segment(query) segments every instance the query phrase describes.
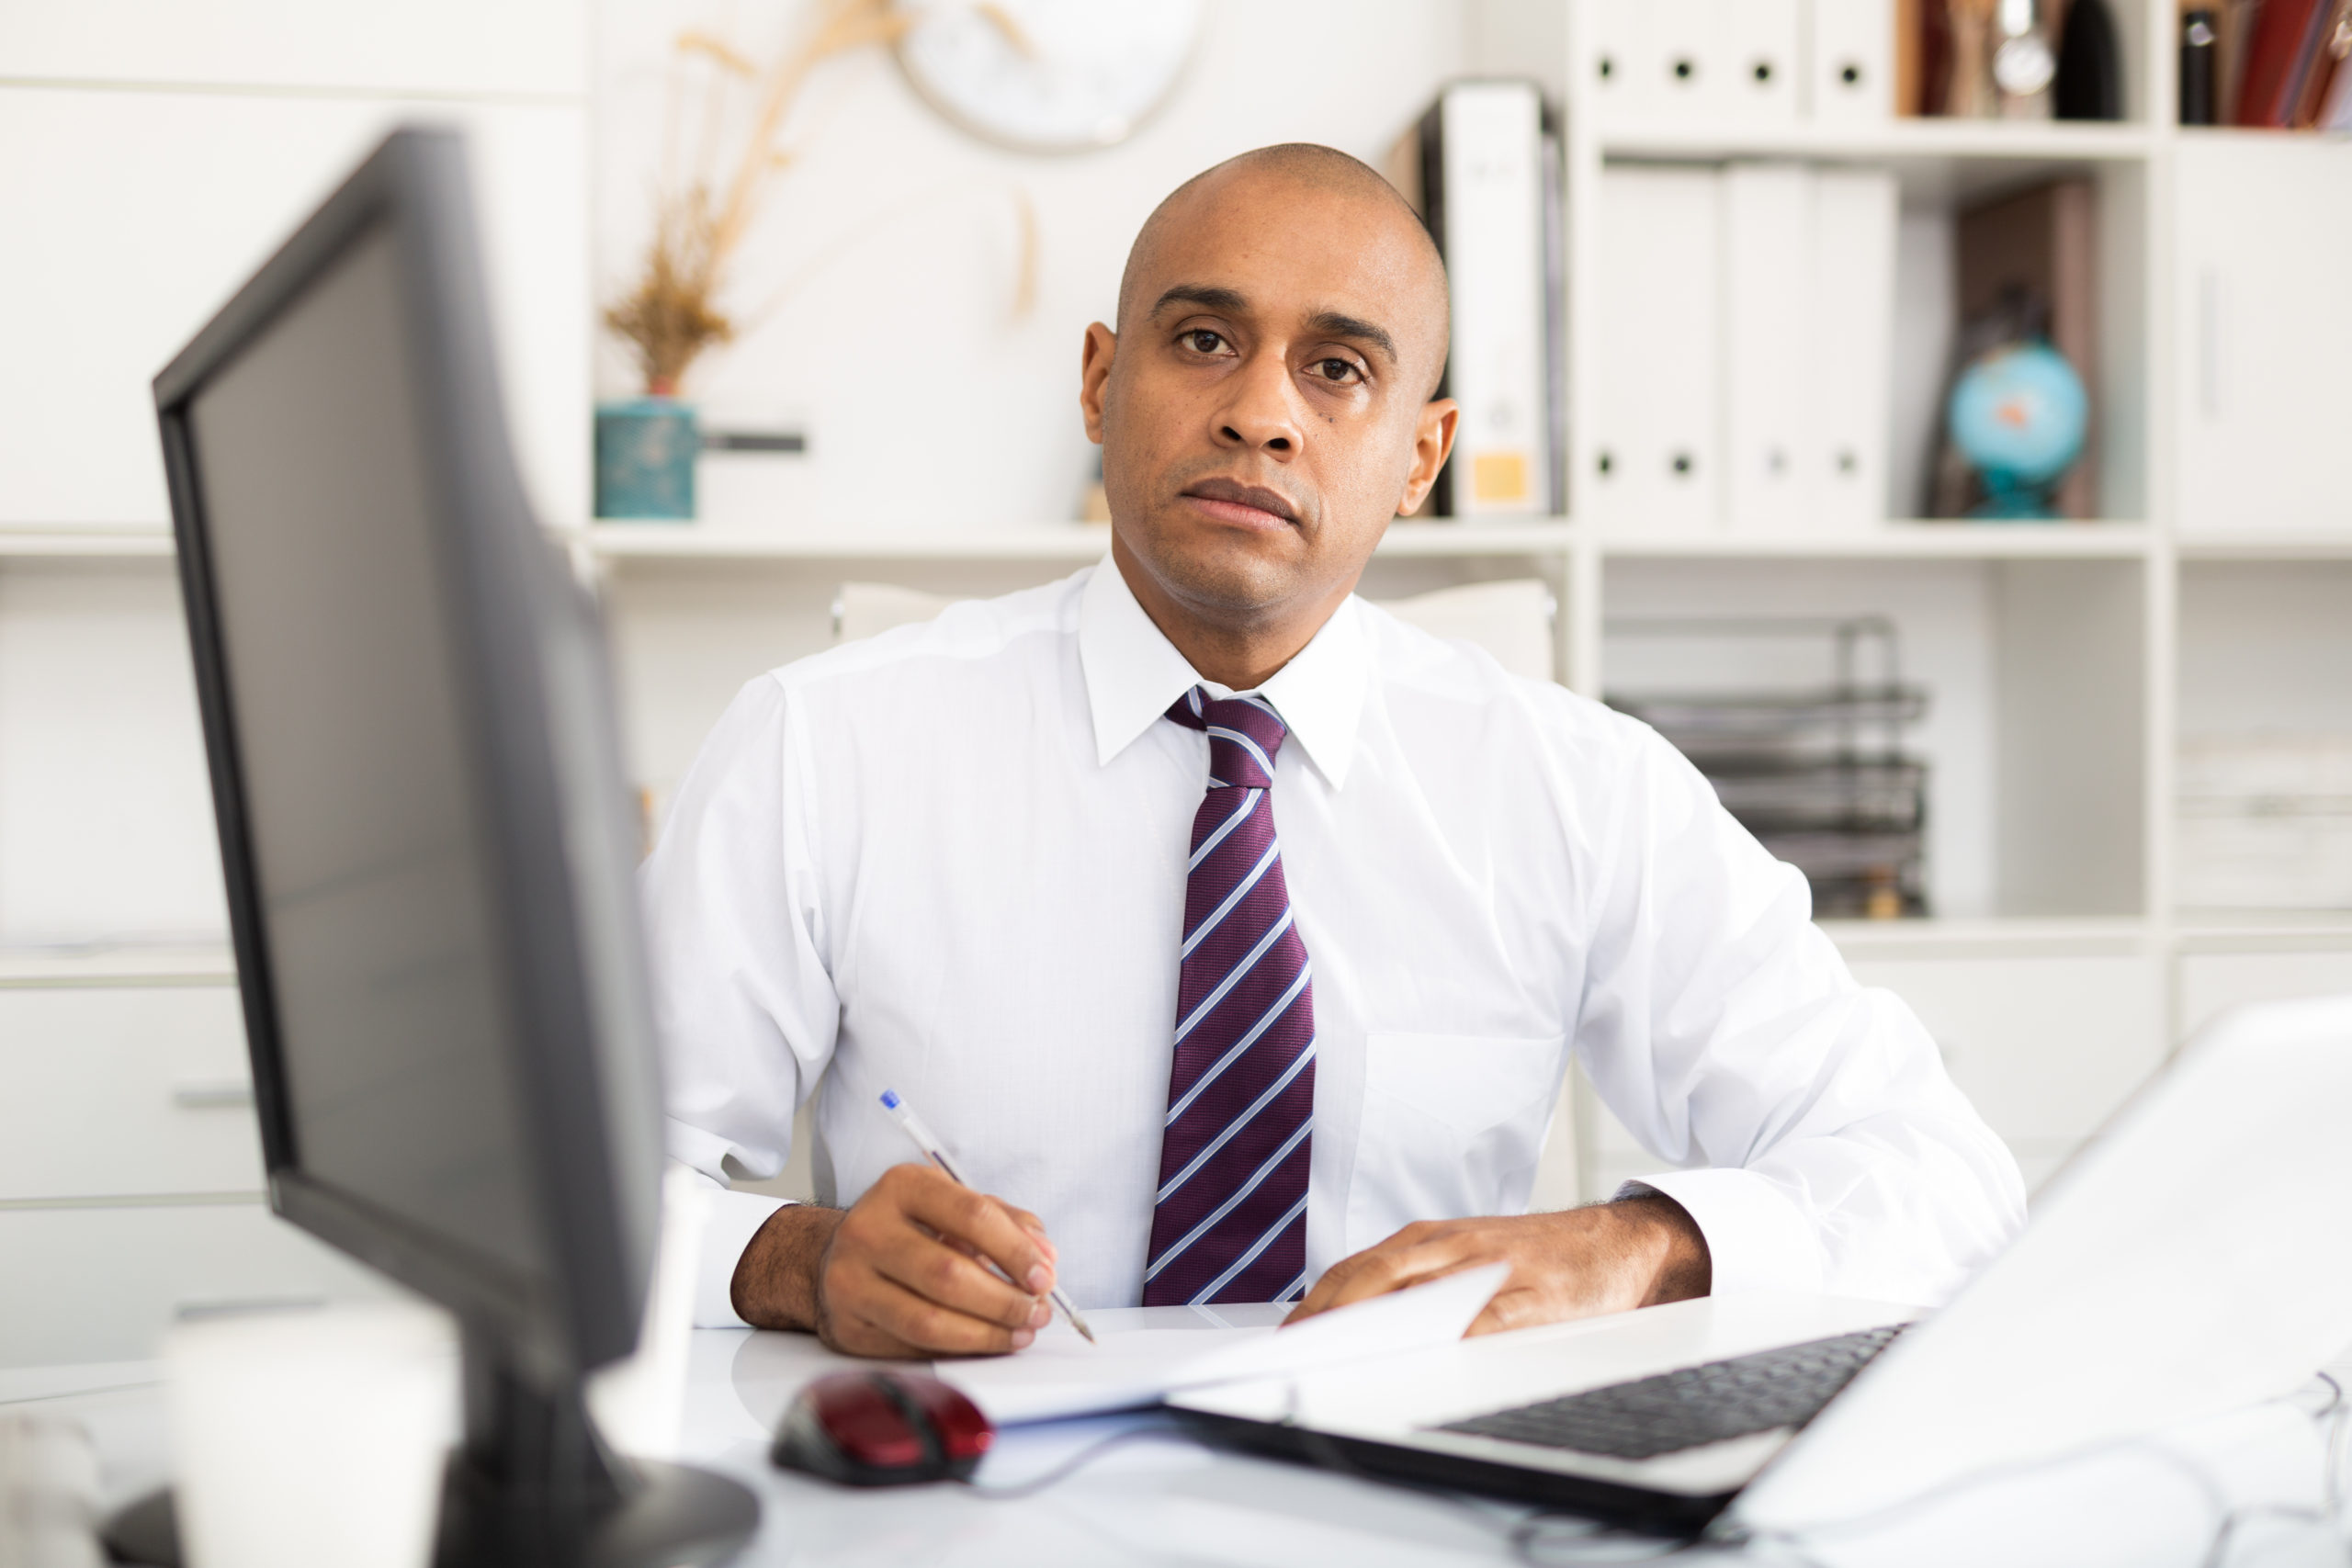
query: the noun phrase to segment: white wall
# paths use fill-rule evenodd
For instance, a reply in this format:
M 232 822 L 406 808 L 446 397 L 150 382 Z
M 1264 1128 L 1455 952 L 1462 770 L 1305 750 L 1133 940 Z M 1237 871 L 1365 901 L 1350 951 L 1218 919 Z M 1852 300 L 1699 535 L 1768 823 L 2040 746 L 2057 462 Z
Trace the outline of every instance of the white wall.
M 746 334 L 695 369 L 685 388 L 718 423 L 805 424 L 813 441 L 807 457 L 728 466 L 749 479 L 707 475 L 707 520 L 736 525 L 980 526 L 1072 517 L 1093 459 L 1075 409 L 1079 347 L 1087 322 L 1110 316 L 1125 253 L 1140 221 L 1170 188 L 1211 164 L 1254 146 L 1289 140 L 1320 141 L 1376 162 L 1443 79 L 1464 69 L 1471 7 L 1446 0 L 1210 0 L 1201 46 L 1166 108 L 1125 145 L 1099 153 L 1046 158 L 996 151 L 948 125 L 920 100 L 885 51 L 837 59 L 813 77 L 785 140 L 796 161 L 775 179 L 763 221 L 741 256 L 728 305 L 746 318 Z M 696 0 L 601 0 L 598 27 L 596 275 L 601 302 L 626 291 L 649 234 L 672 38 L 687 27 L 714 29 L 764 63 L 809 11 L 805 0 L 754 10 Z M 1010 312 L 1019 251 L 1017 205 L 1024 197 L 1036 213 L 1040 269 L 1035 310 L 1017 320 Z M 607 338 L 599 353 L 598 392 L 624 396 L 637 389 L 626 351 Z M 756 305 L 793 276 L 804 280 L 770 315 L 751 321 Z

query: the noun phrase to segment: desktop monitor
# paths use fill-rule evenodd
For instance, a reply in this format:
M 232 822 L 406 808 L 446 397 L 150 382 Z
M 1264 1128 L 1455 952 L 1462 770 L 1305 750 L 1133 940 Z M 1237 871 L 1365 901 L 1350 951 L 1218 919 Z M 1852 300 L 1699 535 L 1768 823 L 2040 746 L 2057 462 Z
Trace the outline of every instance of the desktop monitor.
M 461 1324 L 467 1431 L 445 1496 L 441 1563 L 706 1562 L 734 1549 L 757 1519 L 751 1494 L 713 1474 L 613 1458 L 599 1442 L 582 1399 L 582 1374 L 635 1348 L 659 1220 L 661 1097 L 633 901 L 634 855 L 599 626 L 526 505 L 504 432 L 460 136 L 404 129 L 384 142 L 156 378 L 155 389 L 272 1208 L 280 1215 L 451 1310 Z

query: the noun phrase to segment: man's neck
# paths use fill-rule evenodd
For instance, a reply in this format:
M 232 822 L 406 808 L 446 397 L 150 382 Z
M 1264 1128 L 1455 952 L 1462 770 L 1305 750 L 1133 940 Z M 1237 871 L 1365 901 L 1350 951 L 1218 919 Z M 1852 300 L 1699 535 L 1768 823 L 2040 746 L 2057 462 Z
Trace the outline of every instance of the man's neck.
M 1277 673 L 1309 643 L 1354 590 L 1352 581 L 1318 598 L 1268 613 L 1264 617 L 1236 626 L 1206 617 L 1168 591 L 1114 533 L 1112 552 L 1114 562 L 1144 613 L 1201 676 L 1235 692 L 1256 691 Z

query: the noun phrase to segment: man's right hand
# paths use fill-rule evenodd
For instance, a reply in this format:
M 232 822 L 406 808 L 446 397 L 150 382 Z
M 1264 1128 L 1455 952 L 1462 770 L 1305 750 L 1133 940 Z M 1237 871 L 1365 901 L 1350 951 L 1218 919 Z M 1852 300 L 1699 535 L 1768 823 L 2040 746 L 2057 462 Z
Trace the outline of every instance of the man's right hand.
M 928 1165 L 891 1167 L 848 1211 L 792 1203 L 777 1211 L 747 1245 L 733 1275 L 730 1293 L 735 1311 L 755 1327 L 814 1331 L 830 1348 L 851 1354 L 907 1359 L 1004 1353 L 1026 1347 L 1048 1320 L 1057 1255 L 1037 1216 L 962 1186 Z M 992 1262 L 1016 1285 L 1000 1278 L 985 1265 Z

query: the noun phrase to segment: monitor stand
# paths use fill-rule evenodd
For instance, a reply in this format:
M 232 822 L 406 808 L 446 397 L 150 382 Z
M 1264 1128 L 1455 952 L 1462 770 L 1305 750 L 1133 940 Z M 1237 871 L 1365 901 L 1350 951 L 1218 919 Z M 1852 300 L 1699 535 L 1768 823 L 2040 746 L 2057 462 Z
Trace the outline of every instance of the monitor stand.
M 668 1568 L 719 1562 L 735 1552 L 757 1529 L 760 1510 L 755 1495 L 737 1482 L 704 1470 L 612 1455 L 595 1433 L 575 1377 L 554 1396 L 516 1375 L 501 1345 L 469 1325 L 464 1344 L 466 1438 L 447 1467 L 434 1568 Z M 172 1495 L 165 1488 L 130 1504 L 107 1522 L 104 1542 L 115 1562 L 174 1568 L 183 1564 Z

